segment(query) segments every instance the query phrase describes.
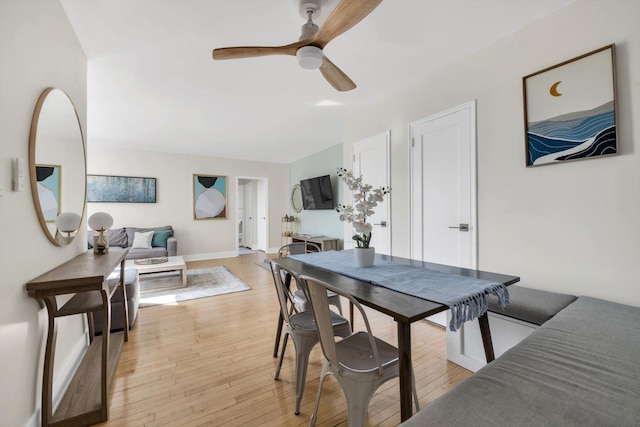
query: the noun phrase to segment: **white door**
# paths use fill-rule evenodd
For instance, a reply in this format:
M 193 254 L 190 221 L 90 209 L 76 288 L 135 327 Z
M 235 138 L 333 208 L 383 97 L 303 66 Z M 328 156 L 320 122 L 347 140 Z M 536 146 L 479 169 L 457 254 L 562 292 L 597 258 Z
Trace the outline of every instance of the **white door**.
M 375 187 L 390 186 L 390 130 L 353 143 L 353 172 L 355 176 L 362 175 L 364 182 Z M 375 214 L 366 220 L 373 225 L 371 247 L 375 247 L 376 253 L 391 255 L 391 233 L 390 198 L 393 193 L 389 193 L 385 198 L 375 209 Z M 349 239 L 345 238 L 345 248 L 351 247 L 346 243 L 353 242 L 350 238 L 352 234 L 350 227 L 347 233 Z
M 477 265 L 476 189 L 475 108 L 474 101 L 410 124 L 411 204 L 411 258 L 437 263 L 475 269 Z M 444 314 L 437 319 L 429 319 L 444 324 Z
M 245 227 L 244 234 L 245 246 L 251 249 L 254 249 L 255 235 L 254 221 L 255 217 L 254 194 L 255 194 L 254 187 L 255 186 L 253 182 L 248 182 L 245 186 L 245 201 L 244 205 L 245 211 Z
M 268 208 L 267 204 L 268 198 L 268 181 L 265 179 L 256 180 L 257 188 L 256 200 L 257 202 L 256 212 L 257 218 L 256 224 L 257 232 L 257 249 L 266 252 L 268 248 L 267 235 L 267 226 L 268 222 L 267 215 Z

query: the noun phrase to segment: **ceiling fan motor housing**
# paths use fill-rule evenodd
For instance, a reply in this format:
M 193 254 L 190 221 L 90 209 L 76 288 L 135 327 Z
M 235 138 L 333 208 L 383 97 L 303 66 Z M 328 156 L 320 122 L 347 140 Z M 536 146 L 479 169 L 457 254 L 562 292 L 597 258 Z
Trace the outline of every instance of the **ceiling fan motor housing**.
M 321 49 L 315 46 L 304 46 L 297 50 L 296 55 L 299 65 L 303 68 L 312 70 L 317 69 L 322 65 L 323 61 L 323 53 Z

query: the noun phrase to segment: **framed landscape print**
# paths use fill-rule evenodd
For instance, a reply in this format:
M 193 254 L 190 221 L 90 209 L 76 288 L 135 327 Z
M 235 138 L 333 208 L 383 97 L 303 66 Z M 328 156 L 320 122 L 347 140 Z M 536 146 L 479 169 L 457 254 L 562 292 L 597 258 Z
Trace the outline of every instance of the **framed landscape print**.
M 193 200 L 194 204 L 193 211 L 195 220 L 208 219 L 226 219 L 227 215 L 227 180 L 226 176 L 209 175 L 203 175 L 193 174 Z
M 93 175 L 87 175 L 87 202 L 103 202 L 126 203 L 156 203 L 156 179 L 152 178 L 117 176 Z
M 524 77 L 523 82 L 525 126 L 526 167 L 613 155 L 618 154 L 616 121 L 615 76 L 615 45 L 612 44 Z
M 36 178 L 38 193 L 38 197 L 42 213 L 46 222 L 54 222 L 61 212 L 61 165 L 36 165 Z

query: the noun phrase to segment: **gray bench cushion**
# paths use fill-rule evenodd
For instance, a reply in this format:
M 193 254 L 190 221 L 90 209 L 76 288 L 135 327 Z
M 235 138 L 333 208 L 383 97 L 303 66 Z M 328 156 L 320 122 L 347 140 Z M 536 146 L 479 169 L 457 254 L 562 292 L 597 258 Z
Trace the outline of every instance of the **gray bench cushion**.
M 510 297 L 510 301 L 504 310 L 499 307 L 496 296 L 489 295 L 489 311 L 517 319 L 537 325 L 541 325 L 567 306 L 575 300 L 577 296 L 539 290 L 513 285 L 508 287 Z
M 636 426 L 640 416 L 640 308 L 623 305 L 587 297 L 580 297 L 513 348 L 422 410 L 402 426 L 584 426 Z

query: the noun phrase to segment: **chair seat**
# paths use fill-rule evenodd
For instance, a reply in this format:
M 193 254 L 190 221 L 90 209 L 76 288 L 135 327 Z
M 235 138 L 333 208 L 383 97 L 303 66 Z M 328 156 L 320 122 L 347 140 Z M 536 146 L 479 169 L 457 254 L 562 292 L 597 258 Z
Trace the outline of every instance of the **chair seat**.
M 316 324 L 315 320 L 311 311 L 305 311 L 303 312 L 297 313 L 290 316 L 290 324 L 292 328 L 301 329 L 305 329 L 310 330 L 316 332 L 317 330 Z M 348 324 L 348 321 L 344 318 L 336 313 L 330 311 L 331 320 L 334 327 L 339 325 Z
M 340 365 L 345 368 L 354 371 L 364 372 L 369 371 L 377 371 L 378 367 L 373 354 L 368 334 L 362 331 L 354 334 L 336 343 L 336 351 Z M 398 349 L 394 346 L 376 337 L 374 337 L 382 366 L 387 367 L 398 362 Z

